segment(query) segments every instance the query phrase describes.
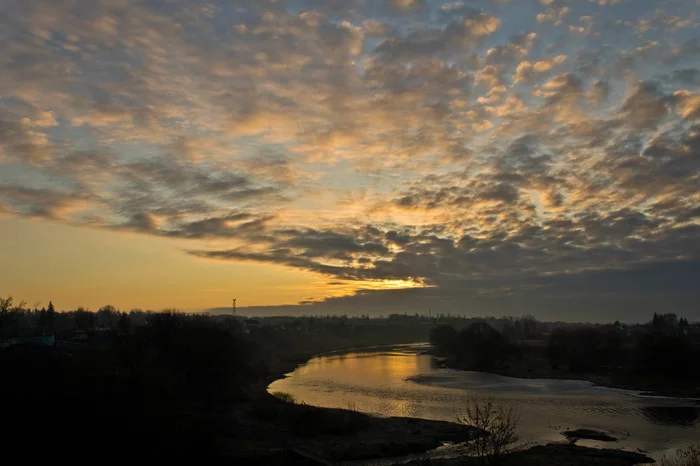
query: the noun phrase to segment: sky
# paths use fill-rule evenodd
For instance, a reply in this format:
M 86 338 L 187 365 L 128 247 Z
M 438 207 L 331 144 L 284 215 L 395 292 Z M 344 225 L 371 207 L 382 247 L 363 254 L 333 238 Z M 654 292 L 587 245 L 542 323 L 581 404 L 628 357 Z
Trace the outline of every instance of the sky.
M 700 320 L 700 21 L 700 0 L 482 0 L 451 2 L 426 0 L 0 0 L 0 292 L 39 306 L 54 300 L 58 309 L 89 307 L 206 309 L 237 304 L 259 312 L 313 314 L 460 313 L 470 315 L 534 315 L 542 319 L 574 321 L 607 320 L 644 321 L 660 310 Z

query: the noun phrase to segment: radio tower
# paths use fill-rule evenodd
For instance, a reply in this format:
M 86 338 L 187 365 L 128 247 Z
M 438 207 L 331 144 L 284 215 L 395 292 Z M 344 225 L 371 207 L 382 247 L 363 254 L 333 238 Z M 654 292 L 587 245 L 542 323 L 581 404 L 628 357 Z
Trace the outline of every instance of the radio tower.
M 236 303 L 237 299 L 235 298 L 233 298 L 232 303 L 232 308 L 234 319 L 236 316 Z

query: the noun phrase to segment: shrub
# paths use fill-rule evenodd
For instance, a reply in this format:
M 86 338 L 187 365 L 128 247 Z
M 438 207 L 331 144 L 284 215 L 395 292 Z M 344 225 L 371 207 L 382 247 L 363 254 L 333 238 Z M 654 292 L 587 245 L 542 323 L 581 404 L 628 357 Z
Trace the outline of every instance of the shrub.
M 503 455 L 515 450 L 515 444 L 518 440 L 517 430 L 521 417 L 510 407 L 499 405 L 492 397 L 482 398 L 475 395 L 466 399 L 461 411 L 457 416 L 458 423 L 480 429 L 483 433 L 466 445 L 474 456 L 484 458 L 491 464 L 497 463 Z

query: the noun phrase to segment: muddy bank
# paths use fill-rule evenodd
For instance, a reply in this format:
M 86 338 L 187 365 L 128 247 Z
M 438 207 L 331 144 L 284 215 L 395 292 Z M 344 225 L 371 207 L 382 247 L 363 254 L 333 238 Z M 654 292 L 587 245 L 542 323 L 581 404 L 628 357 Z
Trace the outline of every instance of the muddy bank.
M 600 466 L 630 466 L 642 464 L 654 463 L 653 459 L 639 453 L 618 450 L 589 448 L 573 445 L 550 444 L 537 446 L 524 450 L 504 455 L 499 463 L 503 466 L 579 466 L 583 465 Z M 430 464 L 434 466 L 473 466 L 485 464 L 478 458 L 461 457 L 449 459 L 431 459 Z M 405 464 L 416 466 L 423 464 L 419 459 Z
M 473 438 L 478 431 L 469 427 L 449 422 L 395 417 L 382 418 L 350 410 L 323 408 L 281 401 L 267 392 L 267 386 L 275 380 L 282 378 L 313 357 L 350 351 L 373 351 L 391 349 L 394 345 L 358 347 L 349 345 L 344 348 L 315 348 L 317 352 L 288 354 L 283 356 L 278 353 L 268 355 L 265 361 L 267 367 L 266 374 L 249 388 L 250 401 L 233 407 L 227 416 L 231 423 L 231 428 L 222 449 L 221 459 L 225 461 L 231 460 L 238 464 L 264 465 L 275 464 L 319 464 L 402 456 L 434 449 L 446 442 L 462 442 Z
M 454 423 L 410 418 L 380 418 L 349 410 L 321 408 L 305 405 L 285 403 L 268 394 L 254 402 L 236 407 L 230 416 L 235 425 L 225 447 L 223 457 L 234 461 L 238 464 L 294 464 L 306 461 L 315 461 L 319 463 L 394 457 L 423 452 L 436 448 L 445 442 L 462 442 L 472 439 L 479 432 L 475 429 Z
M 378 418 L 349 410 L 320 408 L 310 406 L 286 403 L 266 393 L 255 401 L 239 409 L 232 417 L 237 419 L 238 427 L 235 439 L 231 439 L 227 448 L 228 458 L 236 460 L 237 464 L 333 464 L 346 461 L 369 460 L 383 458 L 398 458 L 406 455 L 427 452 L 447 442 L 459 442 L 474 437 L 475 431 L 455 423 L 405 418 Z M 571 445 L 546 445 L 534 447 L 511 455 L 508 464 L 554 464 L 630 465 L 651 461 L 646 456 L 615 450 L 599 450 Z M 276 360 L 275 372 L 265 379 L 270 381 L 287 373 L 306 361 L 295 358 L 294 360 Z M 445 464 L 474 464 L 474 458 L 463 457 L 446 460 Z M 554 459 L 550 462 L 543 460 L 550 457 Z M 443 460 L 434 459 L 436 465 Z
M 618 439 L 604 432 L 592 429 L 580 428 L 581 429 L 570 430 L 563 432 L 562 431 L 562 435 L 567 438 L 570 442 L 574 442 L 578 440 L 593 440 L 605 442 L 616 442 Z

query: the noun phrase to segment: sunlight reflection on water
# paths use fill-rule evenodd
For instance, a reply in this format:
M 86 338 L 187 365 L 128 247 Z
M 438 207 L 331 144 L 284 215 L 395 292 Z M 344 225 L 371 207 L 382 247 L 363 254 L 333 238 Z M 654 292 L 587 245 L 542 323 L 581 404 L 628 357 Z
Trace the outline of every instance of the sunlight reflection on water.
M 537 442 L 564 441 L 559 432 L 572 428 L 589 428 L 607 431 L 621 440 L 613 446 L 630 450 L 638 449 L 658 454 L 667 450 L 685 446 L 700 439 L 700 406 L 691 400 L 640 397 L 638 392 L 598 387 L 584 381 L 531 379 L 518 379 L 485 373 L 460 371 L 434 367 L 430 356 L 417 353 L 420 348 L 404 346 L 386 350 L 328 355 L 314 358 L 285 378 L 272 383 L 267 390 L 291 393 L 296 399 L 317 406 L 343 408 L 352 407 L 360 411 L 383 416 L 405 416 L 454 421 L 464 398 L 471 393 L 492 395 L 501 402 L 515 407 L 522 416 L 520 435 L 523 442 Z M 579 442 L 585 445 L 610 447 L 611 443 Z

